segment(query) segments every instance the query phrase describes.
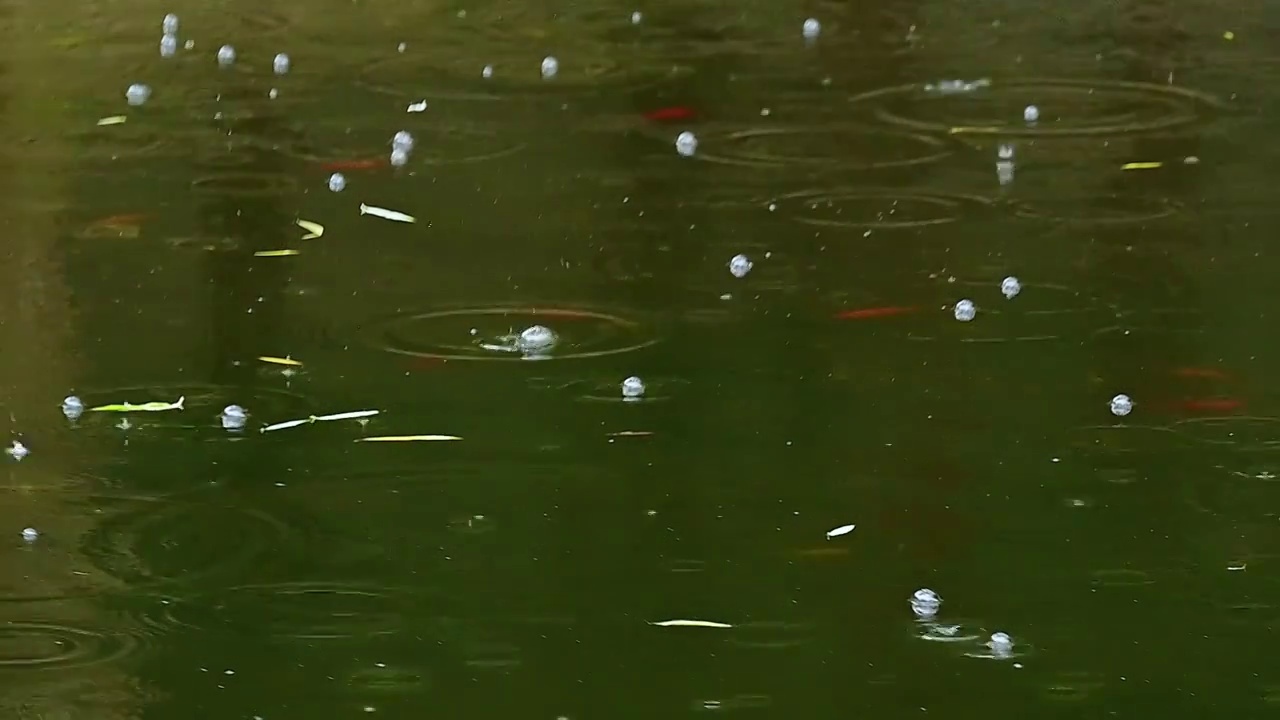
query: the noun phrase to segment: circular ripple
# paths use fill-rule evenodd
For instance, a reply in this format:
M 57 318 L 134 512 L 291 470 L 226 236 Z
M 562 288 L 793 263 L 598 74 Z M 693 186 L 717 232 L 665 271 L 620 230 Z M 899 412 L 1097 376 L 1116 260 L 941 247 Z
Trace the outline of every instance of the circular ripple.
M 427 125 L 411 125 L 406 128 L 415 135 L 416 145 L 410 162 L 433 166 L 475 163 L 508 157 L 527 149 L 527 143 L 506 137 L 499 129 L 476 124 L 458 125 L 446 125 L 436 123 Z M 389 157 L 385 139 L 356 148 L 345 147 L 341 153 L 328 150 L 321 152 L 293 152 L 293 158 L 322 165 L 347 161 L 353 158 L 372 158 Z M 384 167 L 390 168 L 389 160 Z
M 995 82 L 988 87 L 971 93 L 945 95 L 925 92 L 923 86 L 914 84 L 886 88 L 853 96 L 850 103 L 871 106 L 873 115 L 882 122 L 916 131 L 957 135 L 992 135 L 1006 137 L 1075 137 L 1160 132 L 1193 125 L 1225 106 L 1212 95 L 1170 85 L 1115 81 L 1081 81 L 1057 79 L 1027 79 Z M 1023 120 L 1023 110 L 1029 105 L 1038 105 L 1044 120 L 1032 126 Z
M 89 162 L 149 157 L 161 154 L 175 140 L 174 136 L 151 129 L 148 124 L 139 120 L 118 125 L 98 126 L 76 133 L 72 136 L 79 157 Z
M 137 645 L 136 639 L 129 635 L 118 633 L 106 633 L 73 626 L 58 622 L 8 621 L 0 624 L 0 671 L 64 669 L 108 662 L 125 655 Z
M 946 193 L 914 192 L 884 188 L 836 188 L 838 189 L 808 191 L 781 196 L 777 200 L 778 209 L 788 209 L 794 221 L 816 226 L 871 230 L 915 229 L 958 222 L 968 213 L 992 208 L 995 204 L 993 200 L 979 196 Z
M 486 350 L 478 344 L 536 324 L 546 325 L 558 333 L 560 340 L 547 359 L 576 359 L 598 357 L 633 351 L 655 344 L 658 340 L 644 323 L 615 315 L 588 310 L 544 307 L 483 307 L 442 310 L 400 316 L 378 324 L 366 332 L 377 345 L 388 352 L 417 357 L 454 360 L 475 360 L 516 361 L 524 359 L 520 354 Z
M 410 604 L 401 594 L 389 589 L 339 583 L 299 582 L 231 587 L 216 594 L 205 595 L 175 603 L 170 607 L 168 620 L 175 624 L 203 630 L 215 629 L 292 640 L 332 640 L 391 635 L 399 632 L 405 619 L 412 611 Z
M 756 621 L 737 625 L 728 641 L 732 645 L 752 649 L 771 650 L 788 649 L 810 642 L 813 638 L 814 625 L 807 623 L 797 623 L 781 621 Z
M 1255 451 L 1280 451 L 1280 419 L 1267 417 L 1234 417 L 1223 417 L 1192 418 L 1176 422 L 1171 428 L 1180 435 L 1204 443 L 1226 447 L 1234 450 Z
M 1097 673 L 1083 671 L 1057 672 L 1051 681 L 1044 686 L 1043 694 L 1047 699 L 1058 702 L 1075 702 L 1084 700 L 1089 698 L 1105 685 L 1101 675 Z
M 1175 215 L 1182 210 L 1181 204 L 1169 198 L 1113 195 L 1090 198 L 1083 202 L 1076 200 L 1039 200 L 1014 206 L 1014 214 L 1024 218 L 1084 225 L 1111 225 L 1150 222 Z
M 913 166 L 936 162 L 950 156 L 954 149 L 947 141 L 926 135 L 871 127 L 847 126 L 814 127 L 757 128 L 733 130 L 700 130 L 697 160 L 754 168 L 785 167 L 821 168 L 855 171 Z M 664 141 L 674 141 L 674 137 L 662 135 Z
M 291 533 L 283 523 L 261 510 L 222 503 L 209 496 L 190 501 L 150 500 L 131 498 L 101 503 L 97 506 L 107 517 L 80 540 L 80 550 L 97 569 L 135 588 L 162 586 L 233 575 L 279 552 Z
M 528 383 L 531 387 L 569 393 L 579 400 L 588 402 L 649 403 L 668 400 L 678 391 L 689 384 L 688 380 L 680 378 L 660 376 L 656 377 L 644 377 L 645 393 L 642 398 L 627 398 L 622 395 L 621 386 L 622 379 L 606 378 L 575 379 L 566 382 L 556 378 L 531 378 Z
M 348 674 L 346 680 L 348 686 L 354 690 L 384 694 L 414 692 L 419 692 L 429 685 L 429 673 L 424 669 L 417 669 L 410 667 L 391 666 L 383 663 L 379 663 L 374 666 L 355 670 Z
M 289 175 L 265 172 L 246 172 L 221 173 L 200 178 L 191 183 L 192 190 L 198 194 L 222 197 L 256 198 L 285 196 L 294 193 L 298 187 L 297 180 Z
M 1091 584 L 1097 587 L 1139 587 L 1152 585 L 1157 581 L 1149 574 L 1140 570 L 1120 568 L 1098 570 L 1091 573 Z

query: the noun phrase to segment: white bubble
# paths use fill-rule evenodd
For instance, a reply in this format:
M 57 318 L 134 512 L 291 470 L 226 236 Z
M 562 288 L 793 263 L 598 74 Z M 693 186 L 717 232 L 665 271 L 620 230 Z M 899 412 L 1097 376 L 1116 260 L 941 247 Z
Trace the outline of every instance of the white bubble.
M 162 25 L 162 32 L 166 35 L 176 35 L 179 28 L 179 18 L 176 14 L 170 13 L 163 18 Z
M 631 20 L 632 24 L 637 25 L 641 23 L 643 19 L 642 13 L 638 11 L 634 11 L 631 15 Z
M 557 341 L 557 336 L 551 329 L 540 325 L 534 325 L 522 331 L 517 340 L 517 348 L 524 352 L 535 352 L 550 349 Z
M 22 443 L 20 441 L 14 440 L 9 448 L 6 448 L 5 453 L 10 456 L 16 461 L 20 461 L 30 454 L 30 450 Z
M 732 275 L 738 278 L 743 278 L 750 272 L 753 267 L 753 262 L 745 255 L 739 254 L 732 257 L 728 264 L 729 269 Z
M 66 418 L 73 421 L 79 418 L 83 413 L 85 409 L 82 400 L 73 394 L 64 398 L 61 407 L 63 413 Z
M 910 604 L 913 611 L 919 618 L 931 618 L 939 611 L 942 600 L 937 593 L 927 588 L 922 588 L 914 592 L 910 600 Z
M 1014 276 L 1009 276 L 1004 279 L 1001 284 L 1001 292 L 1007 299 L 1011 299 L 1017 296 L 1021 291 L 1020 281 Z
M 1029 105 L 1024 110 L 1024 120 L 1028 123 L 1034 123 L 1038 121 L 1040 114 L 1039 109 L 1034 105 Z
M 988 643 L 988 647 L 998 654 L 1007 654 L 1013 648 L 1013 642 L 1010 636 L 1003 632 L 996 632 L 991 635 Z
M 1123 417 L 1128 415 L 1133 411 L 1134 404 L 1130 397 L 1124 394 L 1118 394 L 1112 398 L 1109 405 L 1111 413 L 1118 417 Z
M 39 536 L 38 530 L 28 527 L 22 530 L 21 534 L 24 541 L 29 542 L 33 542 L 37 540 Z
M 340 192 L 344 190 L 346 186 L 346 181 L 344 175 L 335 172 L 328 178 L 328 188 L 333 192 Z
M 956 303 L 954 310 L 954 315 L 957 321 L 968 322 L 974 319 L 976 315 L 976 306 L 971 300 L 963 299 Z
M 237 430 L 241 429 L 245 426 L 248 416 L 247 411 L 241 406 L 235 404 L 226 406 L 220 416 L 220 420 L 223 428 L 227 430 Z
M 178 46 L 178 41 L 175 35 L 169 34 L 165 34 L 162 38 L 160 44 L 160 53 L 162 57 L 172 57 L 176 54 Z
M 621 385 L 621 389 L 623 397 L 629 399 L 636 399 L 642 397 L 645 393 L 646 388 L 641 378 L 636 376 L 632 376 L 625 379 Z
M 402 42 L 397 45 L 397 51 L 400 53 L 404 53 L 407 49 L 407 43 Z
M 234 63 L 236 59 L 236 50 L 230 45 L 223 45 L 217 52 L 217 62 L 222 66 L 228 66 Z
M 1015 154 L 1015 149 L 1013 145 L 1005 143 L 1006 144 L 1000 144 L 997 151 L 998 158 L 1002 160 L 1009 160 L 1013 158 Z
M 541 74 L 544 79 L 549 79 L 554 77 L 558 74 L 559 66 L 558 60 L 552 56 L 548 56 L 541 62 Z
M 405 150 L 407 152 L 412 150 L 415 144 L 415 140 L 412 134 L 407 131 L 402 130 L 395 133 L 392 139 L 392 147 Z
M 129 86 L 125 94 L 127 102 L 130 106 L 141 106 L 148 100 L 151 94 L 151 88 L 144 84 L 136 83 Z
M 818 37 L 821 31 L 821 24 L 816 18 L 807 18 L 802 25 L 802 34 L 804 38 L 812 40 Z
M 389 161 L 391 166 L 396 167 L 403 167 L 409 162 L 409 151 L 400 147 L 395 147 L 391 152 Z
M 486 79 L 493 78 L 494 70 L 492 65 L 486 65 L 482 70 L 482 77 Z
M 278 75 L 283 75 L 289 73 L 291 66 L 291 61 L 289 56 L 284 53 L 278 53 L 273 60 L 273 72 Z
M 268 97 L 273 100 L 278 98 L 279 92 L 278 88 L 271 88 L 268 93 Z
M 685 131 L 678 134 L 675 144 L 678 154 L 685 157 L 690 157 L 695 154 L 698 146 L 698 141 L 696 136 L 691 131 Z

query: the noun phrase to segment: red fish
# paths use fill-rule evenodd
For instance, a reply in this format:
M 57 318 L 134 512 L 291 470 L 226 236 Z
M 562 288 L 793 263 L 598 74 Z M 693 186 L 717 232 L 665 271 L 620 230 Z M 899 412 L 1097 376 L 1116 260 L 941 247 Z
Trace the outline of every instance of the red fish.
M 909 306 L 886 306 L 842 311 L 836 314 L 836 319 L 849 320 L 878 318 L 896 316 L 910 313 L 918 311 L 919 307 Z
M 658 122 L 668 122 L 693 119 L 697 114 L 693 109 L 683 106 L 671 106 L 661 108 L 644 113 L 644 117 L 648 120 Z
M 340 160 L 327 162 L 320 164 L 320 169 L 327 172 L 344 171 L 369 170 L 382 167 L 388 163 L 387 159 L 379 158 L 367 158 L 361 159 Z

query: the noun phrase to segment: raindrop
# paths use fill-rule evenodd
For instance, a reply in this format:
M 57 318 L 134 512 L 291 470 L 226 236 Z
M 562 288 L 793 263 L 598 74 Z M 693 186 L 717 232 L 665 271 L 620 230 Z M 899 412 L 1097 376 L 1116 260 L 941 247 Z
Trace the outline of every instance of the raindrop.
M 968 322 L 973 320 L 976 315 L 976 307 L 972 301 L 967 299 L 964 299 L 955 304 L 954 311 L 954 315 L 957 321 Z
M 539 325 L 534 325 L 522 331 L 516 341 L 517 347 L 521 352 L 538 352 L 547 350 L 554 346 L 557 340 L 556 334 L 549 328 Z
M 178 46 L 178 41 L 175 35 L 169 34 L 165 34 L 160 41 L 160 52 L 161 56 L 167 58 L 172 57 L 176 54 Z
M 397 45 L 397 51 L 400 53 L 404 53 L 407 49 L 407 43 L 402 42 Z
M 1133 402 L 1130 397 L 1124 394 L 1118 394 L 1110 400 L 1110 410 L 1112 414 L 1118 417 L 1123 417 L 1129 415 L 1133 409 Z
M 482 77 L 486 79 L 492 78 L 494 70 L 492 65 L 486 65 L 482 70 Z
M 938 594 L 930 589 L 926 588 L 922 588 L 914 592 L 910 600 L 910 604 L 914 614 L 921 618 L 931 618 L 936 615 L 940 607 L 942 600 Z
M 236 59 L 236 50 L 230 45 L 225 45 L 220 47 L 217 53 L 217 60 L 220 66 L 228 66 L 234 63 Z
M 179 28 L 179 19 L 177 15 L 169 12 L 163 19 L 162 24 L 162 32 L 166 35 L 176 35 Z
M 148 100 L 151 94 L 151 90 L 149 86 L 140 83 L 136 83 L 129 86 L 125 95 L 127 101 L 130 106 L 141 106 Z
M 640 399 L 645 393 L 645 385 L 641 378 L 636 376 L 632 376 L 625 379 L 621 385 L 621 389 L 623 397 L 629 399 Z
M 22 529 L 22 538 L 28 542 L 33 542 L 38 539 L 39 534 L 37 530 L 30 527 Z
M 409 157 L 409 152 L 402 148 L 397 147 L 392 150 L 390 157 L 390 164 L 395 167 L 402 167 L 408 163 Z
M 223 428 L 230 431 L 239 430 L 245 426 L 248 415 L 247 411 L 241 406 L 233 404 L 225 407 L 220 417 L 220 420 Z
M 1009 635 L 1003 632 L 996 632 L 990 636 L 990 639 L 987 645 L 995 656 L 1002 657 L 1009 655 L 1012 651 L 1013 643 Z
M 552 56 L 548 56 L 541 62 L 541 73 L 543 78 L 546 79 L 554 78 L 558 74 L 559 64 L 557 59 Z
M 79 418 L 83 413 L 85 409 L 82 400 L 76 396 L 72 395 L 66 397 L 62 402 L 61 408 L 64 415 L 67 419 L 73 421 Z
M 1000 160 L 1011 160 L 1014 158 L 1015 152 L 1014 146 L 1010 144 L 1002 144 L 998 146 L 997 155 Z
M 634 11 L 631 15 L 631 21 L 633 25 L 637 25 L 641 23 L 643 19 L 642 13 L 638 11 Z
M 1024 110 L 1024 120 L 1028 123 L 1034 123 L 1038 121 L 1040 113 L 1036 105 L 1029 105 Z
M 807 18 L 802 25 L 802 34 L 805 39 L 812 40 L 817 38 L 821 31 L 821 24 L 816 18 Z
M 415 140 L 410 132 L 402 130 L 395 133 L 392 140 L 392 145 L 393 149 L 402 149 L 408 152 L 414 148 Z
M 679 134 L 675 142 L 675 147 L 679 155 L 686 157 L 691 157 L 696 153 L 698 142 L 697 138 L 691 131 L 684 131 Z
M 273 60 L 273 72 L 278 75 L 282 75 L 287 74 L 290 70 L 291 64 L 290 57 L 284 53 L 278 53 Z
M 12 457 L 16 461 L 21 461 L 30 453 L 29 449 L 22 443 L 20 441 L 14 440 L 9 448 L 5 449 L 5 453 Z
M 1021 291 L 1021 286 L 1019 280 L 1013 276 L 1009 276 L 1004 279 L 1001 284 L 1001 292 L 1007 299 L 1011 299 L 1017 296 Z
M 753 263 L 746 255 L 738 254 L 731 259 L 728 265 L 732 275 L 738 278 L 743 278 L 750 272 L 753 267 Z
M 340 192 L 344 190 L 346 186 L 345 176 L 340 173 L 333 173 L 328 180 L 328 188 L 333 192 Z

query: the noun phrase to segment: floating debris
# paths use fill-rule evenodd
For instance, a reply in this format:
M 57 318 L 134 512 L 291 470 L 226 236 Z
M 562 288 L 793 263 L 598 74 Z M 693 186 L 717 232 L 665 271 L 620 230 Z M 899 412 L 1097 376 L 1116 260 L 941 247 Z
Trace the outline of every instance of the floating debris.
M 360 206 L 360 215 L 369 215 L 397 222 L 412 223 L 416 223 L 416 219 L 412 216 L 396 211 L 374 206 L 370 206 L 362 203 Z
M 290 357 L 260 356 L 256 359 L 265 363 L 293 367 L 300 367 L 304 364 L 300 361 L 295 360 Z
M 847 524 L 834 528 L 826 533 L 826 539 L 830 540 L 834 538 L 848 534 L 856 528 L 856 525 L 852 524 Z
M 1140 170 L 1157 169 L 1162 167 L 1164 163 L 1157 161 L 1151 161 L 1149 162 L 1133 162 L 1127 163 L 1121 166 L 1121 170 L 1125 171 Z
M 458 436 L 429 434 L 427 435 L 377 436 L 358 438 L 354 442 L 407 442 L 430 441 L 459 441 L 464 438 Z
M 121 115 L 114 116 L 110 116 L 102 118 L 97 121 L 97 126 L 107 126 L 123 124 L 127 121 L 127 116 Z
M 649 622 L 650 625 L 661 627 L 688 627 L 711 628 L 732 628 L 733 625 L 721 622 L 692 619 L 675 619 L 656 622 Z
M 317 223 L 301 219 L 295 221 L 295 225 L 308 232 L 301 239 L 306 240 L 319 238 L 323 236 L 325 230 L 323 226 Z
M 256 251 L 254 254 L 255 257 L 282 257 L 299 255 L 301 251 L 294 249 L 282 249 L 278 250 Z
M 362 419 L 380 414 L 380 410 L 361 410 L 348 412 L 318 416 L 312 415 L 305 418 L 277 423 L 263 427 L 260 432 L 264 433 L 282 429 L 286 429 L 319 422 L 333 421 L 351 419 Z
M 418 102 L 408 105 L 407 110 L 408 113 L 416 113 L 425 112 L 428 108 L 428 104 L 426 100 L 423 100 Z

